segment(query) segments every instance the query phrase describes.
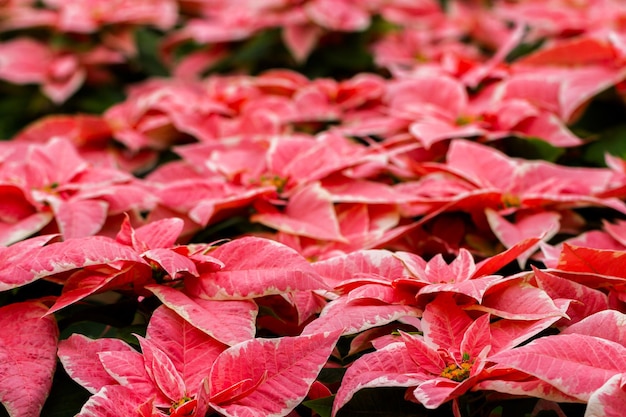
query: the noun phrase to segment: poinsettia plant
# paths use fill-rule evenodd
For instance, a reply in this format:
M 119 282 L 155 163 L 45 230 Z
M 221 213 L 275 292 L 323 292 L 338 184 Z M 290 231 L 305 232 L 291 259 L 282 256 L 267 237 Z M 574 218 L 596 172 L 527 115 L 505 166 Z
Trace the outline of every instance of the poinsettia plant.
M 0 382 L 0 417 L 166 417 L 341 417 L 357 415 L 488 417 L 621 416 L 626 408 L 626 149 L 626 6 L 622 0 L 481 1 L 463 0 L 277 0 L 269 2 L 213 0 L 11 0 L 0 2 Z

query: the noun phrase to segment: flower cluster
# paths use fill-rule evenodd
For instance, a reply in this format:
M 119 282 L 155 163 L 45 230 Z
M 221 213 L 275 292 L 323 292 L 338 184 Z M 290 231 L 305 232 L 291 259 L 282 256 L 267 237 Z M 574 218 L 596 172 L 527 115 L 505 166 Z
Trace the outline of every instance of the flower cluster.
M 339 416 L 369 412 L 376 402 L 385 414 L 492 416 L 514 411 L 532 417 L 550 410 L 560 415 L 619 416 L 626 407 L 626 213 L 626 93 L 626 7 L 621 0 L 480 1 L 324 0 L 223 1 L 219 0 L 0 0 L 0 106 L 8 115 L 0 126 L 0 252 L 0 402 L 10 417 L 49 415 L 105 416 Z

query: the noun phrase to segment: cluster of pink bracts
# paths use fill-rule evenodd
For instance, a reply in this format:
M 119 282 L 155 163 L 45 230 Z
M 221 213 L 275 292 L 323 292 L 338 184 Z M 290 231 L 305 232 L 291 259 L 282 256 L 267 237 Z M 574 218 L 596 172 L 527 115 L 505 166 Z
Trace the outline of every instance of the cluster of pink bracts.
M 178 1 L 170 0 L 11 0 L 0 3 L 0 33 L 13 35 L 0 43 L 0 79 L 16 84 L 37 83 L 53 102 L 62 103 L 86 83 L 106 83 L 113 68 L 134 55 L 133 29 L 148 25 L 164 31 L 163 57 L 175 76 L 130 85 L 127 98 L 100 115 L 53 115 L 34 122 L 0 144 L 0 293 L 13 291 L 44 279 L 60 286 L 60 294 L 0 306 L 0 400 L 11 417 L 38 417 L 50 392 L 57 365 L 92 394 L 78 416 L 297 416 L 300 403 L 333 396 L 333 417 L 363 388 L 406 387 L 405 398 L 430 410 L 449 406 L 456 417 L 466 415 L 468 394 L 485 393 L 484 408 L 495 408 L 506 398 L 537 398 L 533 416 L 547 409 L 564 416 L 560 403 L 586 403 L 585 417 L 622 416 L 626 402 L 626 220 L 626 161 L 606 154 L 606 167 L 580 167 L 507 156 L 505 143 L 513 137 L 573 149 L 591 140 L 569 130 L 600 92 L 624 100 L 626 73 L 626 4 L 618 0 L 501 1 L 489 6 L 479 1 L 448 1 L 445 10 L 437 1 L 369 0 Z M 367 30 L 376 18 L 390 25 L 370 46 L 380 74 L 361 73 L 345 79 L 308 78 L 293 70 L 273 69 L 262 73 L 200 76 L 236 42 L 277 27 L 295 62 L 302 62 L 332 34 Z M 56 316 L 65 309 L 110 292 L 158 303 L 136 348 L 117 338 L 91 339 L 77 333 L 60 341 Z M 247 226 L 245 234 L 220 236 L 229 241 L 198 242 L 198 235 L 238 218 Z M 317 379 L 322 368 L 344 368 L 341 383 L 327 384 Z M 202 46 L 184 58 L 174 59 L 171 50 L 190 40 Z M 517 59 L 507 59 L 518 47 L 542 41 L 541 46 Z M 610 219 L 588 221 L 586 209 L 610 214 Z M 343 357 L 335 347 L 340 339 L 350 347 Z

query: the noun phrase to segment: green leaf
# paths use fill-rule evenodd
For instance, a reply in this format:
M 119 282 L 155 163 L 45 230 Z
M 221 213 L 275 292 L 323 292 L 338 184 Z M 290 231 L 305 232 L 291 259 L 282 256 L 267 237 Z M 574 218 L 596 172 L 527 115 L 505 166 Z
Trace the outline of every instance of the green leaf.
M 304 401 L 302 404 L 307 407 L 316 412 L 321 417 L 330 417 L 331 415 L 333 402 L 334 400 L 334 396 L 325 397 L 313 400 Z
M 586 106 L 579 118 L 570 126 L 571 130 L 580 137 L 587 137 L 603 133 L 609 129 L 622 125 L 626 119 L 626 104 L 621 96 L 614 87 L 606 90 L 596 95 Z
M 358 391 L 355 395 L 346 405 L 339 410 L 337 417 L 367 416 L 368 417 L 426 417 L 430 414 L 422 405 L 404 400 L 405 388 L 369 388 Z M 448 410 L 448 415 L 452 415 L 447 404 L 440 407 L 441 411 Z
M 61 366 L 58 366 L 55 374 L 51 391 L 41 413 L 41 416 L 52 417 L 71 417 L 76 415 L 87 401 L 90 395 L 90 393 L 71 379 L 65 372 Z
M 141 70 L 151 76 L 168 76 L 169 72 L 159 57 L 159 46 L 162 38 L 162 34 L 155 30 L 144 27 L 136 29 L 135 38 L 138 49 L 138 61 L 141 67 Z
M 626 124 L 623 124 L 607 130 L 601 134 L 597 140 L 587 146 L 583 154 L 584 161 L 600 166 L 605 166 L 604 157 L 606 153 L 625 159 L 626 159 Z
M 341 381 L 347 369 L 341 367 L 335 368 L 328 367 L 330 368 L 323 368 L 319 374 L 317 380 L 323 383 L 328 384 L 332 384 L 337 383 Z
M 265 70 L 272 68 L 281 67 L 288 68 L 293 66 L 293 59 L 284 46 L 282 42 L 279 29 L 269 29 L 260 32 L 254 36 L 244 41 L 236 42 L 231 45 L 231 53 L 212 67 L 205 75 L 213 73 L 222 73 L 245 72 L 251 74 L 257 74 Z
M 376 70 L 372 56 L 369 49 L 369 43 L 370 31 L 357 33 L 332 33 L 321 39 L 320 43 L 303 66 L 297 69 L 312 78 L 325 77 L 331 77 L 337 79 L 348 78 L 360 72 L 375 72 Z
M 518 157 L 528 159 L 543 160 L 551 162 L 554 162 L 565 153 L 564 148 L 556 147 L 543 140 L 534 138 L 522 138 L 513 137 L 505 139 L 506 154 L 512 157 Z
M 545 41 L 544 39 L 540 39 L 534 42 L 522 43 L 518 44 L 515 48 L 508 53 L 505 59 L 505 61 L 509 63 L 514 61 L 531 53 L 537 50 L 542 46 Z
M 116 86 L 111 86 L 92 88 L 85 87 L 78 92 L 75 96 L 70 99 L 71 105 L 78 111 L 85 113 L 102 114 L 109 108 L 125 99 L 125 95 L 121 86 L 115 85 Z
M 70 324 L 61 332 L 60 337 L 61 339 L 65 339 L 74 334 L 81 334 L 93 339 L 104 338 L 115 338 L 120 339 L 131 345 L 139 345 L 135 334 L 144 336 L 146 331 L 146 325 L 132 325 L 119 328 L 92 321 L 82 321 Z
M 11 138 L 28 124 L 54 110 L 49 100 L 42 95 L 37 85 L 15 85 L 0 81 L 0 116 L 0 140 L 6 140 Z

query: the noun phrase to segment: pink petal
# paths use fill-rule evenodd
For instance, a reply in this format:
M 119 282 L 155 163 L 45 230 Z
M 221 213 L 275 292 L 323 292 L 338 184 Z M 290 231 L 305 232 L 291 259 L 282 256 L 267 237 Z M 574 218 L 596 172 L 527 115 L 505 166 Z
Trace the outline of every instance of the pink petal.
M 196 328 L 226 345 L 232 345 L 253 338 L 256 331 L 255 322 L 257 314 L 257 307 L 254 302 L 246 300 L 207 300 L 191 297 L 176 289 L 161 285 L 150 285 L 145 288 L 152 292 L 167 306 Z
M 412 393 L 416 400 L 429 409 L 436 409 L 446 402 L 463 394 L 473 386 L 474 382 L 472 379 L 467 379 L 460 383 L 443 377 L 437 377 L 439 378 L 430 379 L 420 384 Z
M 482 302 L 484 296 L 490 287 L 502 279 L 500 276 L 483 276 L 485 277 L 476 278 L 465 281 L 447 284 L 429 284 L 419 289 L 417 296 L 424 296 L 427 294 L 436 294 L 445 292 L 462 294 L 472 298 L 478 302 Z
M 532 248 L 535 244 L 539 242 L 539 238 L 530 238 L 520 241 L 508 249 L 482 261 L 477 264 L 476 271 L 473 277 L 478 277 L 496 272 L 514 260 L 523 253 Z
M 253 339 L 234 346 L 223 352 L 213 364 L 209 381 L 212 393 L 217 393 L 242 381 L 261 381 L 253 390 L 243 397 L 212 405 L 213 407 L 229 416 L 261 415 L 266 416 L 284 416 L 292 410 L 304 399 L 332 351 L 339 337 L 339 332 L 333 332 L 306 336 L 285 337 L 274 339 Z
M 171 360 L 177 371 L 181 375 L 190 394 L 196 394 L 196 391 L 201 389 L 201 383 L 204 378 L 208 377 L 210 366 L 221 352 L 225 350 L 228 346 L 207 335 L 193 326 L 169 308 L 164 306 L 157 308 L 151 317 L 147 330 L 146 338 L 163 351 Z
M 411 196 L 404 193 L 400 193 L 390 186 L 376 181 L 360 180 L 343 177 L 334 176 L 321 182 L 323 188 L 330 193 L 332 201 L 336 203 L 343 202 L 374 204 L 396 204 L 407 202 L 411 200 Z
M 560 334 L 582 334 L 601 338 L 615 342 L 620 344 L 626 347 L 626 314 L 613 310 L 607 309 L 592 314 L 587 317 L 563 330 Z
M 390 323 L 407 316 L 418 317 L 422 311 L 417 308 L 409 305 L 382 303 L 374 299 L 361 299 L 356 302 L 351 302 L 347 297 L 335 300 L 328 303 L 321 312 L 319 317 L 308 324 L 302 332 L 304 334 L 313 334 L 330 331 L 341 331 L 343 335 L 355 334 L 370 328 L 381 326 Z
M 428 262 L 424 271 L 429 282 L 434 283 L 464 282 L 472 278 L 475 272 L 475 267 L 474 260 L 470 252 L 465 249 L 461 248 L 456 258 L 449 264 L 444 261 L 441 255 L 437 255 Z
M 491 349 L 490 354 L 494 354 L 506 350 L 513 348 L 530 339 L 537 334 L 553 325 L 560 317 L 549 317 L 547 318 L 534 321 L 522 320 L 509 320 L 507 319 L 499 320 L 491 324 L 490 328 L 491 336 Z
M 54 217 L 52 213 L 48 212 L 44 212 L 40 213 L 35 213 L 11 224 L 0 224 L 0 245 L 10 245 L 25 239 L 38 232 L 51 222 Z
M 52 58 L 52 54 L 46 46 L 28 38 L 20 38 L 0 44 L 0 53 L 2 56 L 0 63 L 0 78 L 16 84 L 41 83 L 45 79 L 48 65 Z
M 562 250 L 556 269 L 569 272 L 588 273 L 600 275 L 626 278 L 626 251 L 621 251 L 603 250 L 564 244 Z
M 464 333 L 460 346 L 460 353 L 463 355 L 469 355 L 469 357 L 473 359 L 478 358 L 480 354 L 486 353 L 486 348 L 490 348 L 491 344 L 490 318 L 488 314 L 485 314 L 474 320 L 474 321 Z
M 510 395 L 515 395 L 525 397 L 532 397 L 544 399 L 556 402 L 579 402 L 579 400 L 571 396 L 565 394 L 553 386 L 546 382 L 521 372 L 509 369 L 501 371 L 505 373 L 502 375 L 497 374 L 491 376 L 492 379 L 484 380 L 476 384 L 475 389 L 480 390 L 490 390 Z
M 575 397 L 584 402 L 588 401 L 591 394 L 607 382 L 610 378 L 626 369 L 626 347 L 611 341 L 591 336 L 574 334 L 541 337 L 524 346 L 500 353 L 489 358 L 502 366 L 514 368 L 534 376 L 549 383 L 564 393 Z
M 340 408 L 350 401 L 354 394 L 360 390 L 366 388 L 389 387 L 406 387 L 415 386 L 430 377 L 421 371 L 409 354 L 408 350 L 404 343 L 393 343 L 381 349 L 364 355 L 358 359 L 347 369 L 333 403 L 332 416 L 336 415 Z
M 527 137 L 536 138 L 543 140 L 556 147 L 572 147 L 581 145 L 583 141 L 572 133 L 558 117 L 553 114 L 547 112 L 543 112 L 535 116 L 527 119 L 522 122 L 513 128 L 513 132 L 521 134 Z
M 400 117 L 404 117 L 410 120 L 417 118 L 414 116 L 428 116 L 453 122 L 467 110 L 468 98 L 466 88 L 458 79 L 440 74 L 422 74 L 390 85 L 388 92 L 391 110 Z
M 495 188 L 499 190 L 507 190 L 511 188 L 511 179 L 516 177 L 515 173 L 518 163 L 514 160 L 501 153 L 496 150 L 484 145 L 464 140 L 455 140 L 451 142 L 447 157 L 447 164 L 452 167 L 466 179 L 480 187 L 485 188 Z
M 444 293 L 439 295 L 432 302 L 428 303 L 424 311 L 422 319 L 422 327 L 424 334 L 424 339 L 428 344 L 453 351 L 459 351 L 464 333 L 473 321 L 462 309 L 457 306 L 452 296 Z
M 481 305 L 474 305 L 466 308 L 470 310 L 477 310 L 487 312 L 503 318 L 514 320 L 539 320 L 550 317 L 561 317 L 565 314 L 544 291 L 540 289 L 525 283 L 518 279 L 514 279 L 497 283 L 490 287 L 483 299 Z
M 42 317 L 48 309 L 44 304 L 32 301 L 11 304 L 0 308 L 0 326 L 3 330 L 0 334 L 0 374 L 2 378 L 0 382 L 0 401 L 12 417 L 38 417 L 51 388 L 56 365 L 56 354 L 57 342 L 59 333 L 56 322 L 52 316 Z
M 15 273 L 19 273 L 18 278 L 33 280 L 84 267 L 99 265 L 110 265 L 120 261 L 126 261 L 146 264 L 137 252 L 126 246 L 117 243 L 111 239 L 100 236 L 91 236 L 80 239 L 72 239 L 62 242 L 54 243 L 43 247 L 34 252 L 30 258 L 23 259 Z
M 626 407 L 626 374 L 623 373 L 615 375 L 608 380 L 601 387 L 591 394 L 587 406 L 584 417 L 621 417 Z
M 104 292 L 110 289 L 116 289 L 123 288 L 130 284 L 140 287 L 146 282 L 146 278 L 141 276 L 141 271 L 132 265 L 128 265 L 123 269 L 118 271 L 114 269 L 103 268 L 99 271 L 93 271 L 89 269 L 81 269 L 74 273 L 65 281 L 62 292 L 48 312 L 47 314 L 51 314 L 91 295 Z M 145 273 L 149 274 L 149 270 L 146 266 Z
M 76 417 L 108 417 L 131 416 L 152 417 L 154 414 L 142 415 L 139 410 L 147 406 L 149 410 L 153 409 L 150 400 L 146 401 L 146 398 L 141 394 L 128 387 L 122 386 L 107 386 L 91 397 L 83 406 L 80 412 Z
M 317 183 L 313 183 L 293 194 L 286 206 L 284 213 L 276 212 L 262 212 L 252 215 L 251 221 L 260 223 L 286 233 L 322 240 L 345 241 L 345 238 L 341 235 L 338 222 L 332 200 L 332 196 Z
M 105 201 L 89 200 L 82 200 L 75 199 L 67 201 L 59 201 L 52 204 L 55 214 L 55 219 L 65 240 L 85 237 L 94 235 L 100 231 L 105 222 L 108 212 L 108 205 Z
M 401 332 L 402 339 L 411 358 L 420 370 L 421 371 L 427 374 L 439 375 L 447 365 L 437 347 L 426 342 L 423 337 L 411 335 L 403 332 Z
M 177 279 L 182 275 L 189 274 L 195 276 L 199 276 L 195 263 L 188 257 L 180 254 L 170 249 L 160 248 L 156 248 L 146 251 L 143 255 L 148 259 L 155 262 L 173 279 Z
M 0 292 L 9 290 L 29 283 L 39 278 L 37 275 L 20 273 L 20 263 L 26 259 L 30 259 L 36 253 L 46 244 L 56 237 L 55 235 L 45 235 L 24 240 L 16 243 L 8 247 L 0 247 Z
M 266 295 L 295 291 L 300 291 L 326 289 L 326 285 L 305 258 L 289 247 L 267 239 L 252 237 L 243 237 L 227 243 L 217 248 L 211 255 L 225 264 L 223 268 L 218 271 L 202 274 L 199 279 L 193 278 L 186 280 L 189 293 L 201 298 L 210 299 L 248 299 Z
M 145 364 L 150 376 L 153 380 L 156 386 L 166 397 L 175 402 L 183 398 L 187 391 L 184 380 L 169 357 L 154 344 L 149 340 L 139 337 L 139 341 L 143 355 Z
M 323 32 L 320 28 L 314 25 L 285 25 L 282 30 L 282 37 L 285 44 L 297 62 L 304 62 L 308 57 L 315 47 Z
M 609 304 L 608 297 L 602 292 L 580 284 L 574 281 L 570 280 L 534 268 L 534 276 L 538 286 L 545 291 L 551 298 L 555 299 L 559 298 L 564 299 L 575 300 L 570 306 L 567 311 L 568 318 L 557 324 L 570 326 L 584 319 L 592 314 L 609 309 Z
M 366 9 L 351 1 L 341 0 L 315 0 L 306 4 L 305 9 L 312 21 L 323 27 L 331 30 L 352 32 L 365 30 L 370 25 L 370 16 Z
M 164 396 L 158 389 L 153 378 L 148 372 L 148 366 L 150 365 L 145 363 L 143 355 L 132 348 L 131 350 L 106 351 L 98 352 L 97 357 L 106 371 L 118 384 L 132 388 L 134 392 L 141 394 L 145 399 L 152 398 L 156 399 L 160 405 L 169 405 L 170 399 Z
M 99 352 L 135 352 L 129 345 L 118 339 L 103 338 L 94 340 L 78 334 L 73 334 L 67 339 L 60 342 L 58 349 L 58 356 L 65 370 L 70 377 L 93 394 L 108 385 L 117 385 L 118 383 L 105 369 L 102 365 L 98 356 Z
M 361 250 L 319 261 L 312 264 L 314 268 L 330 286 L 336 287 L 358 282 L 373 282 L 390 283 L 393 279 L 402 278 L 406 272 L 402 263 L 391 251 L 372 249 L 374 250 Z
M 509 222 L 495 211 L 491 209 L 486 209 L 485 213 L 491 229 L 499 240 L 505 247 L 510 248 L 528 239 L 536 238 L 547 241 L 556 235 L 560 228 L 560 214 L 548 211 L 523 217 L 514 223 Z M 519 265 L 523 268 L 527 260 L 539 246 L 539 241 L 517 257 Z
M 615 223 L 611 223 L 606 220 L 603 220 L 603 228 L 607 234 L 621 244 L 621 245 L 626 246 L 626 221 L 621 220 L 616 221 Z M 581 244 L 580 246 L 596 247 L 596 246 L 584 245 Z M 603 247 L 597 247 L 599 249 L 606 249 Z M 613 249 L 611 248 L 605 248 L 608 249 Z
M 132 227 L 128 216 L 126 216 L 120 230 L 116 238 L 117 241 L 132 247 L 139 252 L 143 252 L 149 249 L 162 248 L 172 248 L 183 229 L 184 221 L 179 218 L 169 218 L 151 222 L 136 229 Z
M 428 119 L 423 119 L 412 123 L 409 128 L 410 133 L 428 150 L 436 143 L 448 139 L 466 137 L 481 136 L 486 132 L 482 128 L 472 125 L 459 126 L 448 121 L 432 118 Z

